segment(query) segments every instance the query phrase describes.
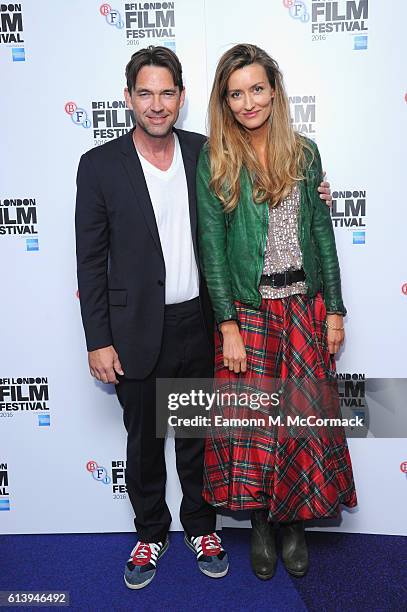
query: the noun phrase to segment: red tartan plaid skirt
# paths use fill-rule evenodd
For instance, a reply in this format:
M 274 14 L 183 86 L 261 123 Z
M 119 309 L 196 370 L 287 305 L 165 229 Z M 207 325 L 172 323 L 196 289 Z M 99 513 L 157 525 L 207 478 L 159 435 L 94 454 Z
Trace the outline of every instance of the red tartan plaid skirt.
M 282 435 L 282 428 L 264 427 L 250 430 L 235 428 L 220 431 L 211 430 L 206 441 L 203 497 L 213 506 L 237 510 L 268 508 L 270 520 L 285 521 L 330 517 L 338 515 L 340 503 L 353 508 L 357 503 L 351 461 L 344 431 L 333 437 L 304 432 L 299 436 Z M 216 355 L 215 366 L 215 381 L 218 389 L 259 389 L 262 380 L 279 379 L 284 381 L 297 380 L 331 381 L 335 374 L 335 363 L 328 350 L 327 342 L 326 311 L 322 296 L 318 295 L 311 299 L 304 295 L 295 295 L 280 299 L 263 299 L 259 310 L 252 309 L 239 302 L 235 302 L 247 356 L 247 373 L 237 375 L 224 367 L 221 335 L 215 330 Z

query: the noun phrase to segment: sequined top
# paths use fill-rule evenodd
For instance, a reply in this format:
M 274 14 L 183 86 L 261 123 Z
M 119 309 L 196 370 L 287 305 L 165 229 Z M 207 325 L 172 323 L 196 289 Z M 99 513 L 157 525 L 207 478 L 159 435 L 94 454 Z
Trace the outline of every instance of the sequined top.
M 299 185 L 295 184 L 291 192 L 275 207 L 269 207 L 269 215 L 268 232 L 264 256 L 263 275 L 269 275 L 290 270 L 299 270 L 302 266 L 302 257 L 298 237 L 298 217 L 300 201 Z M 282 288 L 274 288 L 270 286 L 260 286 L 259 290 L 263 298 L 274 299 L 307 292 L 307 287 L 304 280 Z

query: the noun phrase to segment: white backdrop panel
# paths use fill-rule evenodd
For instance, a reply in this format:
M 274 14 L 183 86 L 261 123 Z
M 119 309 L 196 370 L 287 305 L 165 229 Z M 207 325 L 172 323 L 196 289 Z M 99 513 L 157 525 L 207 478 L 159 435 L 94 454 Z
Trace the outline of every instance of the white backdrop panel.
M 111 136 L 105 130 L 126 131 L 130 126 L 123 104 L 124 68 L 132 53 L 146 44 L 165 44 L 176 50 L 183 64 L 188 99 L 177 125 L 204 133 L 208 97 L 217 60 L 231 44 L 250 41 L 263 47 L 276 58 L 284 72 L 294 123 L 317 141 L 335 196 L 333 215 L 344 213 L 348 228 L 338 215 L 335 230 L 342 271 L 344 299 L 350 313 L 346 319 L 347 342 L 338 360 L 338 371 L 374 377 L 406 377 L 405 347 L 407 343 L 406 318 L 407 296 L 401 289 L 406 280 L 404 169 L 406 156 L 407 86 L 402 77 L 407 47 L 404 26 L 407 20 L 407 6 L 403 0 L 393 0 L 391 6 L 378 0 L 337 3 L 339 13 L 361 6 L 360 20 L 351 12 L 347 23 L 357 23 L 366 30 L 328 34 L 325 39 L 313 39 L 312 29 L 326 27 L 328 14 L 318 14 L 313 25 L 312 2 L 259 0 L 249 11 L 246 1 L 178 0 L 161 4 L 164 16 L 150 10 L 148 18 L 160 36 L 143 39 L 133 20 L 131 3 L 115 1 L 107 8 L 98 0 L 27 0 L 15 4 L 15 14 L 22 13 L 21 42 L 7 42 L 3 16 L 0 49 L 3 95 L 0 100 L 3 133 L 0 172 L 0 249 L 3 265 L 0 371 L 0 511 L 0 530 L 4 533 L 39 533 L 125 531 L 133 529 L 132 511 L 124 490 L 123 467 L 125 440 L 121 409 L 112 389 L 95 383 L 89 375 L 76 291 L 73 219 L 76 169 L 80 154 Z M 407 479 L 400 466 L 407 458 L 405 439 L 350 440 L 350 444 L 360 505 L 328 529 L 373 533 L 406 534 L 405 518 Z M 175 468 L 173 441 L 167 441 L 168 500 L 173 516 L 173 529 L 181 529 L 178 516 L 180 490 Z M 85 111 L 90 127 L 74 123 L 65 107 L 69 101 Z M 343 192 L 359 192 L 366 209 L 348 207 Z M 7 199 L 33 199 L 32 207 L 8 207 Z M 21 232 L 27 225 L 33 233 L 8 234 L 17 213 Z M 1 407 L 18 395 L 17 411 Z M 45 379 L 43 383 L 24 384 L 19 378 Z M 39 394 L 42 410 L 30 410 Z M 355 232 L 365 232 L 364 243 L 357 243 Z M 224 516 L 223 525 L 237 524 L 233 519 Z M 24 47 L 26 61 L 12 61 L 21 54 Z M 30 222 L 26 222 L 16 208 L 23 208 Z M 333 3 L 317 2 L 321 8 Z

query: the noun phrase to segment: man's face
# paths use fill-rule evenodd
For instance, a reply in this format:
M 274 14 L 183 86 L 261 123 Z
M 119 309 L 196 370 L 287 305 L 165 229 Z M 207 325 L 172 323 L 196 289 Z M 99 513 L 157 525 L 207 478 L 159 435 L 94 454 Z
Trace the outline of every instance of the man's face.
M 152 66 L 144 66 L 139 72 L 131 94 L 126 87 L 124 92 L 127 106 L 133 110 L 137 127 L 142 129 L 145 133 L 154 138 L 162 138 L 168 135 L 178 118 L 180 108 L 184 105 L 185 90 L 180 91 L 174 83 L 171 72 L 166 67 Z

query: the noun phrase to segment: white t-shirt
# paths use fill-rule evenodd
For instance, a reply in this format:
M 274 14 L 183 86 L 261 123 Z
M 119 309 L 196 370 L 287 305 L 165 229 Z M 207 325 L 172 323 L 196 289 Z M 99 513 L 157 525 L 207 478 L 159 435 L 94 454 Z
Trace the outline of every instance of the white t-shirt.
M 199 293 L 199 276 L 193 246 L 191 231 L 187 182 L 178 138 L 174 132 L 175 145 L 173 159 L 170 167 L 165 171 L 160 170 L 152 164 L 137 151 L 146 181 L 155 216 L 166 268 L 165 297 L 165 304 L 180 303 L 197 297 Z

